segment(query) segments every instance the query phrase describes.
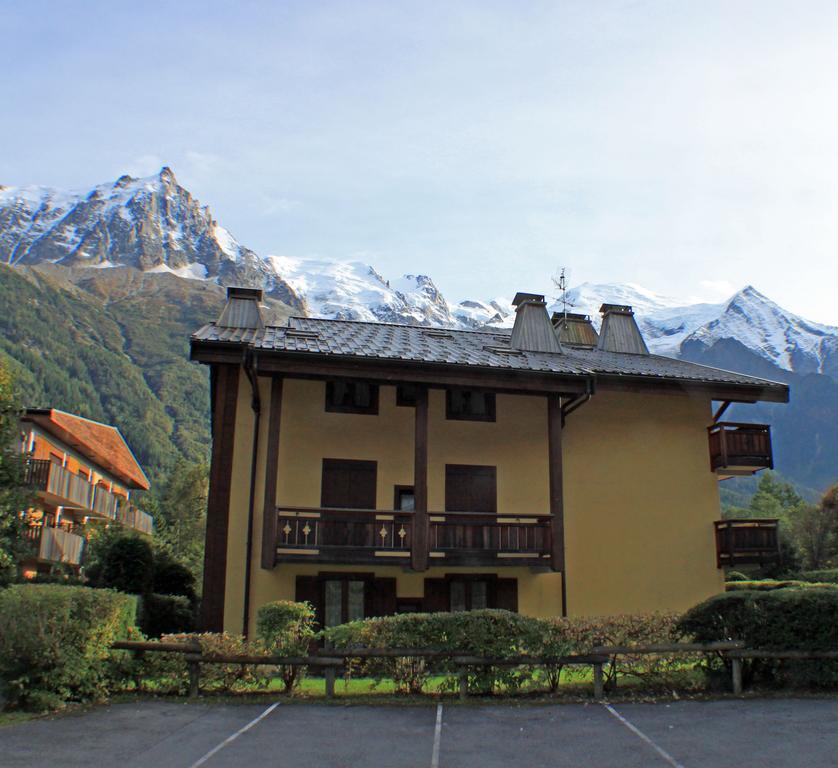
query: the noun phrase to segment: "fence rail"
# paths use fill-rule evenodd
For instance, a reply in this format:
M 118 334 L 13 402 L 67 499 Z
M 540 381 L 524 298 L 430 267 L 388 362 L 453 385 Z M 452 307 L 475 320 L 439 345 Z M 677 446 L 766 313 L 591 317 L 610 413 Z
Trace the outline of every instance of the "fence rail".
M 828 651 L 747 649 L 741 641 L 729 641 L 709 643 L 680 643 L 639 646 L 597 646 L 586 654 L 552 657 L 523 655 L 501 658 L 470 655 L 462 651 L 406 648 L 394 649 L 361 648 L 349 649 L 322 649 L 314 655 L 299 657 L 204 654 L 198 643 L 172 643 L 137 641 L 120 641 L 112 644 L 112 649 L 132 651 L 138 658 L 147 652 L 161 652 L 182 653 L 188 669 L 190 697 L 197 697 L 199 692 L 201 664 L 211 663 L 278 666 L 293 666 L 323 668 L 326 696 L 334 696 L 335 670 L 346 665 L 347 660 L 359 658 L 448 658 L 458 669 L 460 698 L 465 699 L 468 694 L 467 677 L 469 668 L 484 666 L 558 666 L 573 665 L 592 666 L 594 698 L 598 700 L 604 697 L 603 666 L 620 655 L 717 653 L 731 660 L 732 689 L 736 696 L 742 693 L 742 659 L 838 659 L 838 650 Z

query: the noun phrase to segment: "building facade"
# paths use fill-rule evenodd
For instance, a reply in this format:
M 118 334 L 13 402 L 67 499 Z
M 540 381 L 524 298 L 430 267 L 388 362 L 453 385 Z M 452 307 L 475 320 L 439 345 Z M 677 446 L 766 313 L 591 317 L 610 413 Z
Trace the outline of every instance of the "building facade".
M 86 539 L 91 521 L 118 524 L 146 535 L 152 534 L 152 521 L 149 515 L 134 507 L 130 499 L 132 490 L 148 490 L 148 480 L 117 428 L 54 409 L 28 409 L 21 418 L 21 450 L 26 458 L 26 479 L 34 492 L 34 506 L 25 512 L 25 534 L 29 544 L 29 553 L 20 565 L 25 576 L 32 576 L 40 572 L 48 572 L 59 564 L 78 570 L 83 562 Z
M 601 336 L 580 316 L 548 317 L 542 296 L 518 293 L 514 330 L 468 331 L 292 317 L 284 328 L 264 325 L 258 290 L 230 288 L 222 317 L 192 335 L 192 357 L 211 367 L 213 438 L 202 619 L 206 630 L 251 631 L 258 606 L 275 599 L 311 600 L 325 625 L 386 613 L 501 607 L 536 616 L 609 614 L 685 608 L 724 588 L 714 525 L 719 516 L 718 478 L 752 472 L 771 464 L 770 435 L 765 425 L 727 425 L 714 417 L 712 402 L 787 401 L 786 385 L 648 354 L 630 308 L 605 304 Z

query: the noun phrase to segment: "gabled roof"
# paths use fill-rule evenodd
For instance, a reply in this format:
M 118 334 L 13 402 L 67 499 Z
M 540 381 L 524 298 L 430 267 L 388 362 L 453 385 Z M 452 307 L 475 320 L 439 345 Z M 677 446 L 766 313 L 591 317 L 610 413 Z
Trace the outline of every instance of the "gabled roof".
M 788 386 L 777 382 L 657 355 L 641 355 L 567 347 L 561 352 L 533 352 L 511 348 L 509 330 L 465 330 L 407 325 L 298 317 L 290 317 L 287 327 L 267 326 L 262 329 L 240 329 L 224 328 L 210 322 L 192 335 L 193 354 L 199 348 L 232 345 L 249 347 L 257 352 L 293 353 L 297 358 L 392 361 L 394 365 L 401 363 L 429 363 L 443 366 L 583 377 L 631 380 L 635 382 L 660 381 L 739 387 L 762 391 L 755 398 L 782 401 L 788 400 Z
M 118 429 L 113 426 L 104 424 L 53 408 L 54 409 L 27 409 L 21 421 L 34 423 L 46 432 L 54 436 L 124 483 L 128 488 L 145 490 L 149 489 L 149 481 Z

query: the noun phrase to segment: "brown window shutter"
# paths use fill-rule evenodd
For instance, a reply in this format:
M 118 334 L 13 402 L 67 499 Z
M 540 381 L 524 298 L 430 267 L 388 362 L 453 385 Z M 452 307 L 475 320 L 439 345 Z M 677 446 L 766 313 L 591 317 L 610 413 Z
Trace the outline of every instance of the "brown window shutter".
M 425 578 L 424 583 L 424 595 L 423 610 L 426 612 L 447 612 L 449 609 L 449 585 L 446 579 Z
M 518 602 L 517 579 L 513 578 L 498 578 L 495 583 L 495 607 L 499 609 L 503 609 L 514 612 L 518 612 Z
M 367 589 L 365 611 L 367 617 L 376 617 L 392 615 L 396 613 L 396 578 L 377 578 L 370 580 L 367 584 Z
M 300 602 L 307 601 L 314 607 L 318 624 L 322 624 L 323 609 L 321 603 L 321 587 L 319 578 L 315 576 L 296 576 L 296 582 L 295 601 Z

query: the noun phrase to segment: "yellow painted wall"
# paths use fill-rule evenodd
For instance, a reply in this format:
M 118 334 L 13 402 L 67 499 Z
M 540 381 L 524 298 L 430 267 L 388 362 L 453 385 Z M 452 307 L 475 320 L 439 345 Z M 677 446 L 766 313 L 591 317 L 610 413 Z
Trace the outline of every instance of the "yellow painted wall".
M 569 418 L 564 434 L 565 510 L 568 607 L 571 615 L 682 609 L 722 589 L 722 573 L 716 569 L 712 522 L 719 514 L 717 481 L 708 468 L 705 426 L 710 419 L 709 401 L 680 395 L 645 395 L 601 392 Z M 394 485 L 412 485 L 414 409 L 395 405 L 395 387 L 381 386 L 378 416 L 324 412 L 325 383 L 288 378 L 284 383 L 280 440 L 277 503 L 293 506 L 319 506 L 322 458 L 364 459 L 378 461 L 377 508 L 392 509 Z M 497 422 L 446 421 L 444 391 L 431 389 L 429 400 L 429 510 L 443 511 L 445 463 L 497 465 L 498 513 L 548 512 L 547 409 L 544 397 L 497 394 Z M 259 379 L 263 406 L 257 474 L 252 571 L 251 629 L 259 605 L 274 599 L 293 599 L 295 576 L 323 571 L 359 571 L 396 578 L 398 597 L 421 597 L 424 579 L 459 572 L 493 572 L 518 579 L 519 611 L 534 616 L 558 615 L 561 611 L 561 574 L 533 571 L 528 568 L 432 568 L 418 575 L 397 566 L 336 566 L 325 564 L 281 564 L 271 571 L 260 568 L 261 536 L 270 381 Z M 243 375 L 240 381 L 229 529 L 225 629 L 234 633 L 242 630 L 245 547 L 253 425 L 249 383 Z

